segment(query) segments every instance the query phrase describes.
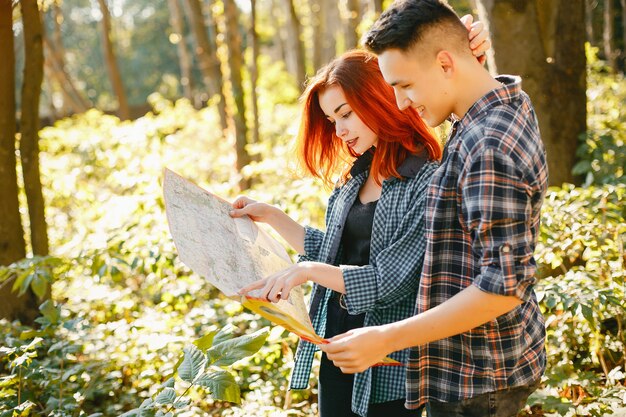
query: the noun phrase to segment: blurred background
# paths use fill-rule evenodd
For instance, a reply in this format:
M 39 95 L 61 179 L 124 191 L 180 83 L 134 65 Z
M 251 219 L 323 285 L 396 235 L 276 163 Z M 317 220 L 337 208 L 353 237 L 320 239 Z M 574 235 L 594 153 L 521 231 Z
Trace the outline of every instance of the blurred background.
M 281 207 L 299 222 L 321 227 L 329 191 L 317 181 L 301 175 L 293 159 L 300 110 L 298 99 L 309 77 L 334 57 L 359 45 L 359 39 L 390 2 L 375 0 L 300 0 L 0 0 L 0 333 L 0 417 L 20 415 L 89 416 L 143 415 L 316 416 L 316 380 L 308 391 L 288 392 L 286 388 L 297 338 L 277 327 L 261 332 L 270 324 L 226 298 L 179 262 L 167 228 L 161 192 L 162 169 L 166 166 L 227 199 L 242 193 Z M 551 189 L 546 200 L 537 256 L 541 280 L 536 289 L 547 320 L 549 367 L 540 390 L 531 397 L 523 415 L 580 416 L 626 415 L 625 297 L 626 181 L 624 177 L 626 125 L 626 0 L 449 0 L 459 15 L 470 13 L 487 25 L 493 44 L 486 65 L 493 74 L 519 74 L 535 106 L 548 153 Z M 436 129 L 444 143 L 448 126 Z

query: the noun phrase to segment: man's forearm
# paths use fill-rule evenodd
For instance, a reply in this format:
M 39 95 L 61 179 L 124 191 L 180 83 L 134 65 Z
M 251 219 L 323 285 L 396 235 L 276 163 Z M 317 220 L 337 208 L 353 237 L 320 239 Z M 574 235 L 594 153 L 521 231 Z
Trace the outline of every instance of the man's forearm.
M 384 333 L 392 352 L 415 346 L 421 345 L 456 335 L 468 331 L 507 313 L 523 302 L 515 296 L 503 296 L 484 292 L 474 286 L 470 286 L 452 298 L 440 305 L 416 316 L 411 317 L 402 321 L 385 325 Z

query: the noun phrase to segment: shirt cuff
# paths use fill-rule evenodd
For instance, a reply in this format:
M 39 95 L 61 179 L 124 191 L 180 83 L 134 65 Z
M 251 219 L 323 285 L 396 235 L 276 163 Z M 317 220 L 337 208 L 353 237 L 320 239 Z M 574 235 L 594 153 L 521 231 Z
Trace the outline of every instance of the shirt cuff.
M 499 262 L 492 262 L 482 268 L 481 274 L 476 277 L 473 284 L 485 292 L 506 296 L 514 296 L 525 302 L 530 301 L 533 291 L 533 287 L 537 280 L 534 275 L 535 268 L 530 265 L 526 266 L 522 265 L 516 265 L 515 259 L 511 245 L 507 243 L 502 245 L 498 248 L 499 256 Z

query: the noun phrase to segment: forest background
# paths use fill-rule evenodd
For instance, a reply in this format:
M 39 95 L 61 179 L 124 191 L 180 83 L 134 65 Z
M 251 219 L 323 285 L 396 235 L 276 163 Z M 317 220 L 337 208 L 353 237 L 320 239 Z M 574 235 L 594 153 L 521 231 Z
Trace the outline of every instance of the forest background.
M 298 98 L 308 77 L 336 55 L 352 47 L 389 2 L 378 0 L 0 0 L 0 227 L 0 416 L 102 416 L 133 415 L 316 416 L 316 389 L 289 393 L 286 388 L 297 338 L 228 300 L 179 262 L 166 226 L 161 189 L 162 171 L 165 165 L 227 199 L 242 193 L 279 206 L 301 222 L 321 227 L 328 191 L 319 182 L 300 175 L 292 161 L 299 116 Z M 539 390 L 530 398 L 522 415 L 569 416 L 626 415 L 625 219 L 626 57 L 626 0 L 449 0 L 459 14 L 472 13 L 488 26 L 494 44 L 486 63 L 491 72 L 522 74 L 524 88 L 534 101 L 548 154 L 552 186 L 545 202 L 537 257 L 541 279 L 536 289 L 547 324 L 548 369 Z M 447 125 L 437 130 L 444 141 Z

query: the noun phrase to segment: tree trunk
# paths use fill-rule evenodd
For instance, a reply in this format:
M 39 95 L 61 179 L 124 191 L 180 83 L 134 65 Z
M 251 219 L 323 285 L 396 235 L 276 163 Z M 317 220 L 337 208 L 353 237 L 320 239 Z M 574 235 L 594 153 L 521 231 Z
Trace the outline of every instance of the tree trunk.
M 584 47 L 585 35 L 585 17 L 583 0 L 568 1 L 558 0 L 547 2 L 543 0 L 531 0 L 522 2 L 515 0 L 479 0 L 479 17 L 487 26 L 491 34 L 497 70 L 501 73 L 521 74 L 523 78 L 523 88 L 531 98 L 538 117 L 541 133 L 547 152 L 551 185 L 560 185 L 564 182 L 580 182 L 571 172 L 576 160 L 576 152 L 579 142 L 579 136 L 586 131 L 586 63 Z M 489 66 L 495 72 L 495 67 Z
M 374 9 L 377 16 L 381 14 L 383 11 L 383 0 L 373 0 L 374 2 Z
M 27 199 L 30 224 L 32 251 L 34 255 L 46 256 L 49 252 L 47 230 L 45 218 L 44 202 L 40 177 L 39 160 L 39 106 L 43 76 L 44 64 L 42 36 L 42 24 L 36 0 L 20 0 L 24 32 L 24 38 L 25 62 L 21 101 L 21 115 L 20 128 L 21 132 L 20 151 L 25 191 Z
M 622 50 L 623 68 L 626 73 L 626 0 L 620 0 L 621 7 L 622 11 L 622 36 L 623 34 Z
M 57 83 L 57 86 L 63 95 L 64 105 L 70 108 L 73 113 L 82 113 L 92 106 L 91 102 L 86 101 L 80 93 L 75 87 L 73 82 L 63 67 L 62 63 L 59 63 L 57 59 L 55 49 L 46 37 L 44 32 L 43 37 L 44 50 L 48 51 L 47 57 L 44 61 L 45 68 L 50 77 L 54 79 Z
M 595 37 L 593 21 L 594 15 L 594 8 L 593 6 L 594 0 L 585 0 L 585 26 L 586 30 L 587 40 L 591 45 L 595 45 Z
M 178 55 L 181 74 L 180 82 L 182 87 L 184 96 L 193 103 L 193 97 L 192 88 L 193 84 L 192 71 L 192 63 L 190 54 L 185 40 L 184 31 L 184 20 L 180 9 L 180 5 L 177 0 L 168 0 L 168 6 L 170 14 L 170 24 L 172 27 L 173 32 L 177 37 L 177 41 L 176 43 Z
M 105 60 L 112 86 L 113 91 L 117 98 L 119 109 L 119 116 L 122 120 L 126 120 L 130 118 L 130 111 L 121 75 L 115 54 L 113 44 L 111 38 L 111 19 L 108 7 L 105 0 L 98 0 L 102 16 L 102 35 Z
M 54 9 L 54 31 L 51 40 L 46 36 L 45 25 L 42 24 L 42 35 L 44 50 L 47 51 L 47 59 L 44 59 L 44 65 L 48 69 L 48 73 L 56 79 L 59 87 L 64 97 L 65 106 L 69 106 L 74 113 L 81 113 L 86 111 L 93 105 L 76 87 L 74 82 L 65 68 L 65 50 L 62 42 L 61 31 L 61 26 L 63 19 L 60 6 L 55 2 Z M 40 13 L 43 23 L 43 14 Z
M 616 55 L 614 45 L 614 13 L 613 0 L 604 0 L 604 12 L 603 43 L 604 54 L 608 64 L 613 71 L 617 73 Z
M 360 7 L 359 0 L 343 0 L 342 5 L 344 21 L 344 28 L 345 50 L 355 49 L 358 45 L 359 37 L 358 38 L 357 28 L 360 21 Z
M 311 0 L 311 10 L 313 34 L 313 60 L 314 74 L 323 64 L 322 56 L 323 42 L 323 28 L 324 24 L 323 19 L 324 13 L 323 0 Z
M 302 92 L 306 81 L 306 70 L 304 46 L 302 39 L 302 26 L 296 11 L 294 1 L 292 0 L 286 0 L 289 11 L 289 21 L 290 35 L 289 37 L 292 41 L 292 50 L 295 51 L 296 61 L 296 67 L 298 87 Z
M 205 86 L 209 91 L 210 96 L 218 95 L 219 100 L 217 104 L 222 130 L 225 131 L 228 129 L 228 116 L 226 110 L 226 100 L 223 91 L 223 77 L 218 56 L 215 40 L 216 33 L 210 40 L 204 20 L 201 4 L 199 0 L 186 0 L 190 11 L 189 17 L 196 42 L 196 54 L 203 77 Z
M 324 36 L 328 40 L 326 44 L 326 50 L 325 54 L 327 58 L 324 63 L 327 63 L 341 53 L 337 40 L 341 36 L 343 24 L 340 14 L 338 3 L 333 0 L 324 0 L 327 8 L 327 12 L 325 17 L 326 21 L 326 28 Z
M 251 23 L 250 34 L 252 41 L 252 59 L 250 67 L 251 88 L 252 110 L 254 122 L 252 141 L 252 143 L 259 143 L 259 119 L 257 90 L 258 78 L 258 68 L 259 46 L 258 36 L 256 28 L 256 0 L 251 0 Z
M 277 42 L 279 51 L 280 59 L 285 65 L 285 69 L 289 72 L 294 74 L 298 71 L 295 68 L 295 59 L 292 66 L 290 56 L 287 52 L 287 40 L 288 36 L 284 24 L 283 13 L 281 5 L 282 0 L 271 0 L 271 5 L 272 15 L 276 26 L 275 30 L 276 34 L 275 38 Z
M 19 209 L 16 163 L 15 136 L 16 131 L 15 114 L 15 73 L 14 40 L 12 28 L 12 0 L 0 0 L 0 52 L 4 61 L 0 68 L 0 265 L 8 265 L 25 257 L 26 253 L 24 235 Z M 19 299 L 11 290 L 12 286 L 12 280 L 0 282 L 0 317 L 10 320 L 19 319 L 26 323 L 31 323 L 37 313 L 37 300 L 30 290 Z
M 226 27 L 226 40 L 229 52 L 229 58 L 230 78 L 234 102 L 236 107 L 233 116 L 235 127 L 236 149 L 237 160 L 236 163 L 237 170 L 241 173 L 242 169 L 252 161 L 246 147 L 248 143 L 247 138 L 247 128 L 245 118 L 245 110 L 244 95 L 241 76 L 242 66 L 241 40 L 239 30 L 238 10 L 234 0 L 224 0 L 224 11 Z M 242 191 L 250 187 L 250 180 L 242 178 L 239 183 Z

